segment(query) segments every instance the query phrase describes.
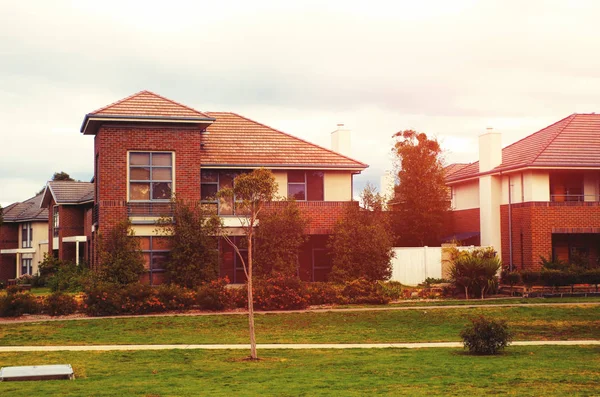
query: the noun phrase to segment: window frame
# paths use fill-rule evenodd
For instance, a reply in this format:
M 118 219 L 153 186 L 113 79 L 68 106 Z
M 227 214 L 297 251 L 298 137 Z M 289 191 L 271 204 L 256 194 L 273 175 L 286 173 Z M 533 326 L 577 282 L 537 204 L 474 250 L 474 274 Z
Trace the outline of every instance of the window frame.
M 211 171 L 216 173 L 217 177 L 216 182 L 202 182 L 202 174 L 203 170 L 201 168 L 200 183 L 200 189 L 201 205 L 209 204 L 208 205 L 216 204 L 217 208 L 216 215 L 225 217 L 230 216 L 243 216 L 243 214 L 238 214 L 237 211 L 238 202 L 236 198 L 235 193 L 232 199 L 232 214 L 221 214 L 221 201 L 217 196 L 212 200 L 206 200 L 202 199 L 202 185 L 216 185 L 218 193 L 221 188 L 221 173 L 227 172 L 232 174 L 232 186 L 234 185 L 236 177 L 248 171 L 243 170 L 232 169 L 214 169 L 208 168 L 203 171 Z
M 127 186 L 128 202 L 144 203 L 157 202 L 167 202 L 171 201 L 175 193 L 175 151 L 159 151 L 137 150 L 127 151 Z M 170 183 L 170 197 L 167 199 L 153 199 L 153 183 Z M 149 185 L 148 199 L 132 199 L 131 183 L 143 183 Z M 152 156 L 155 154 L 169 154 L 171 157 L 171 166 L 152 165 Z M 132 168 L 149 168 L 149 180 L 132 179 L 131 174 Z M 131 154 L 149 154 L 149 165 L 131 165 Z M 171 169 L 171 180 L 157 179 L 153 179 L 153 168 L 162 169 Z
M 32 223 L 30 222 L 24 222 L 26 223 L 22 223 L 21 230 L 21 240 L 22 238 L 21 248 L 32 248 L 33 238 Z
M 149 238 L 149 249 L 141 249 L 142 254 L 149 254 L 149 266 L 147 270 L 146 270 L 149 276 L 150 285 L 154 285 L 153 280 L 153 274 L 158 273 L 165 273 L 167 269 L 163 268 L 154 268 L 154 254 L 168 254 L 172 251 L 165 249 L 154 249 L 154 237 L 164 238 L 164 236 L 140 236 L 140 238 Z
M 293 198 L 297 201 L 302 202 L 320 202 L 325 201 L 325 172 L 321 170 L 287 170 L 287 198 Z M 308 173 L 321 173 L 321 184 L 322 198 L 317 200 L 309 199 L 309 193 L 308 188 L 309 184 L 308 179 Z M 304 186 L 304 199 L 300 199 L 296 198 L 290 194 L 290 185 Z M 304 178 L 304 182 L 290 182 L 289 179 L 290 172 L 303 172 Z
M 24 274 L 32 275 L 33 271 L 33 259 L 31 258 L 21 258 L 21 275 L 26 275 Z M 24 273 L 24 269 L 25 267 L 26 271 Z
M 53 237 L 59 237 L 60 223 L 59 208 L 58 204 L 53 207 Z

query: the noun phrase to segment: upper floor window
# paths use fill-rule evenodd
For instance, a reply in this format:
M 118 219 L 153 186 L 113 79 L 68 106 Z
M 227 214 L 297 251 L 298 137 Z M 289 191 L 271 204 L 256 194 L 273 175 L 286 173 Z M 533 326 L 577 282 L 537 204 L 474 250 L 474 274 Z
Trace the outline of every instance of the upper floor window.
M 324 173 L 321 171 L 288 171 L 288 197 L 293 198 L 298 201 L 324 201 Z
M 583 173 L 561 172 L 550 173 L 550 185 L 551 201 L 557 202 L 572 201 L 585 201 L 584 191 L 583 187 L 584 183 L 583 178 Z
M 201 200 L 204 207 L 210 212 L 221 215 L 235 215 L 235 198 L 217 198 L 217 192 L 222 189 L 232 188 L 235 177 L 245 171 L 233 170 L 201 170 Z
M 33 233 L 32 232 L 32 224 L 30 223 L 23 223 L 22 226 L 22 248 L 31 248 L 32 246 Z
M 53 237 L 58 237 L 59 235 L 59 206 L 54 206 L 53 209 Z
M 173 170 L 173 154 L 169 152 L 129 152 L 129 200 L 136 201 L 170 200 L 172 196 Z

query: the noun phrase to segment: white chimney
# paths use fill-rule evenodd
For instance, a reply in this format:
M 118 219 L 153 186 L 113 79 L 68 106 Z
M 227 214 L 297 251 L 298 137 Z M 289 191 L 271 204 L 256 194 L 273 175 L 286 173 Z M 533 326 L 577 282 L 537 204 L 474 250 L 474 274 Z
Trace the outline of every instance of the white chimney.
M 501 230 L 500 207 L 502 191 L 501 180 L 501 176 L 488 174 L 479 176 L 479 196 L 480 218 L 480 238 L 482 246 L 492 246 L 497 252 L 501 258 Z M 484 173 L 493 169 L 502 163 L 501 133 L 496 132 L 491 128 L 487 128 L 486 132 L 479 136 L 479 172 Z
M 380 177 L 380 182 L 381 186 L 380 191 L 385 200 L 388 201 L 392 199 L 394 194 L 395 177 L 393 173 L 389 171 L 385 171 L 384 175 Z
M 345 128 L 343 123 L 337 125 L 337 129 L 331 133 L 331 144 L 332 150 L 345 156 L 351 157 L 351 132 L 349 129 Z
M 487 172 L 500 165 L 502 161 L 501 134 L 499 132 L 495 132 L 492 127 L 488 127 L 485 132 L 479 136 L 479 172 Z

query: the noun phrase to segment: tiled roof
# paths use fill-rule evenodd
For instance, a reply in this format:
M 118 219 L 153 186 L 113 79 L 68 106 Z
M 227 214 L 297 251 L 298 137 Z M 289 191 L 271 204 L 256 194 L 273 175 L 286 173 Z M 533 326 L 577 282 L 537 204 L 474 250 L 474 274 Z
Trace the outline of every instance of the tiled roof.
M 48 192 L 53 195 L 54 201 L 58 204 L 78 204 L 93 201 L 94 189 L 94 184 L 89 182 L 69 181 L 51 181 L 48 182 L 46 191 L 44 197 L 44 204 L 49 199 Z
M 444 171 L 446 178 L 458 171 L 469 165 L 468 163 L 454 163 L 444 167 Z
M 526 167 L 600 167 L 600 114 L 573 114 L 502 149 L 502 163 L 491 172 L 497 172 Z M 479 162 L 474 162 L 447 176 L 447 181 L 452 182 L 477 176 L 479 172 Z
M 207 115 L 192 108 L 161 96 L 149 91 L 142 91 L 128 97 L 106 106 L 92 112 L 87 116 L 95 116 L 99 115 L 110 116 L 152 117 L 171 118 L 193 118 L 208 119 Z
M 40 208 L 40 204 L 42 199 L 43 194 L 41 193 L 25 201 L 12 204 L 3 209 L 3 221 L 10 222 L 39 221 L 48 221 L 48 208 Z
M 202 137 L 202 148 L 201 165 L 206 166 L 253 166 L 327 168 L 336 168 L 361 170 L 367 168 L 367 165 L 337 153 L 244 117 L 234 113 L 226 112 L 207 112 L 208 115 L 216 119 L 206 130 Z

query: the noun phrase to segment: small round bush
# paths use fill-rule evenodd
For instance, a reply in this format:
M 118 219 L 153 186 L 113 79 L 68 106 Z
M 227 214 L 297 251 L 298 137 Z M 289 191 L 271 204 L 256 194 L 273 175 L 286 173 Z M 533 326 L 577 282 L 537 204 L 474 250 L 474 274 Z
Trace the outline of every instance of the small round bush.
M 461 331 L 460 335 L 463 340 L 464 347 L 469 349 L 469 353 L 483 355 L 493 355 L 498 354 L 500 350 L 504 349 L 512 339 L 512 335 L 505 321 L 501 320 L 497 320 L 489 319 L 482 316 L 471 320 L 471 324 Z
M 201 310 L 219 311 L 224 310 L 232 306 L 232 299 L 230 291 L 227 287 L 229 280 L 225 278 L 223 279 L 218 279 L 201 285 L 196 292 L 196 302 Z
M 75 313 L 78 309 L 78 305 L 74 297 L 68 294 L 63 293 L 59 292 L 56 292 L 48 296 L 47 296 L 44 302 L 44 312 L 52 316 L 56 316 L 67 315 Z
M 9 287 L 7 292 L 4 296 L 0 296 L 0 317 L 17 317 L 26 314 L 35 314 L 39 313 L 40 306 L 36 298 L 31 294 L 27 292 L 22 292 Z

